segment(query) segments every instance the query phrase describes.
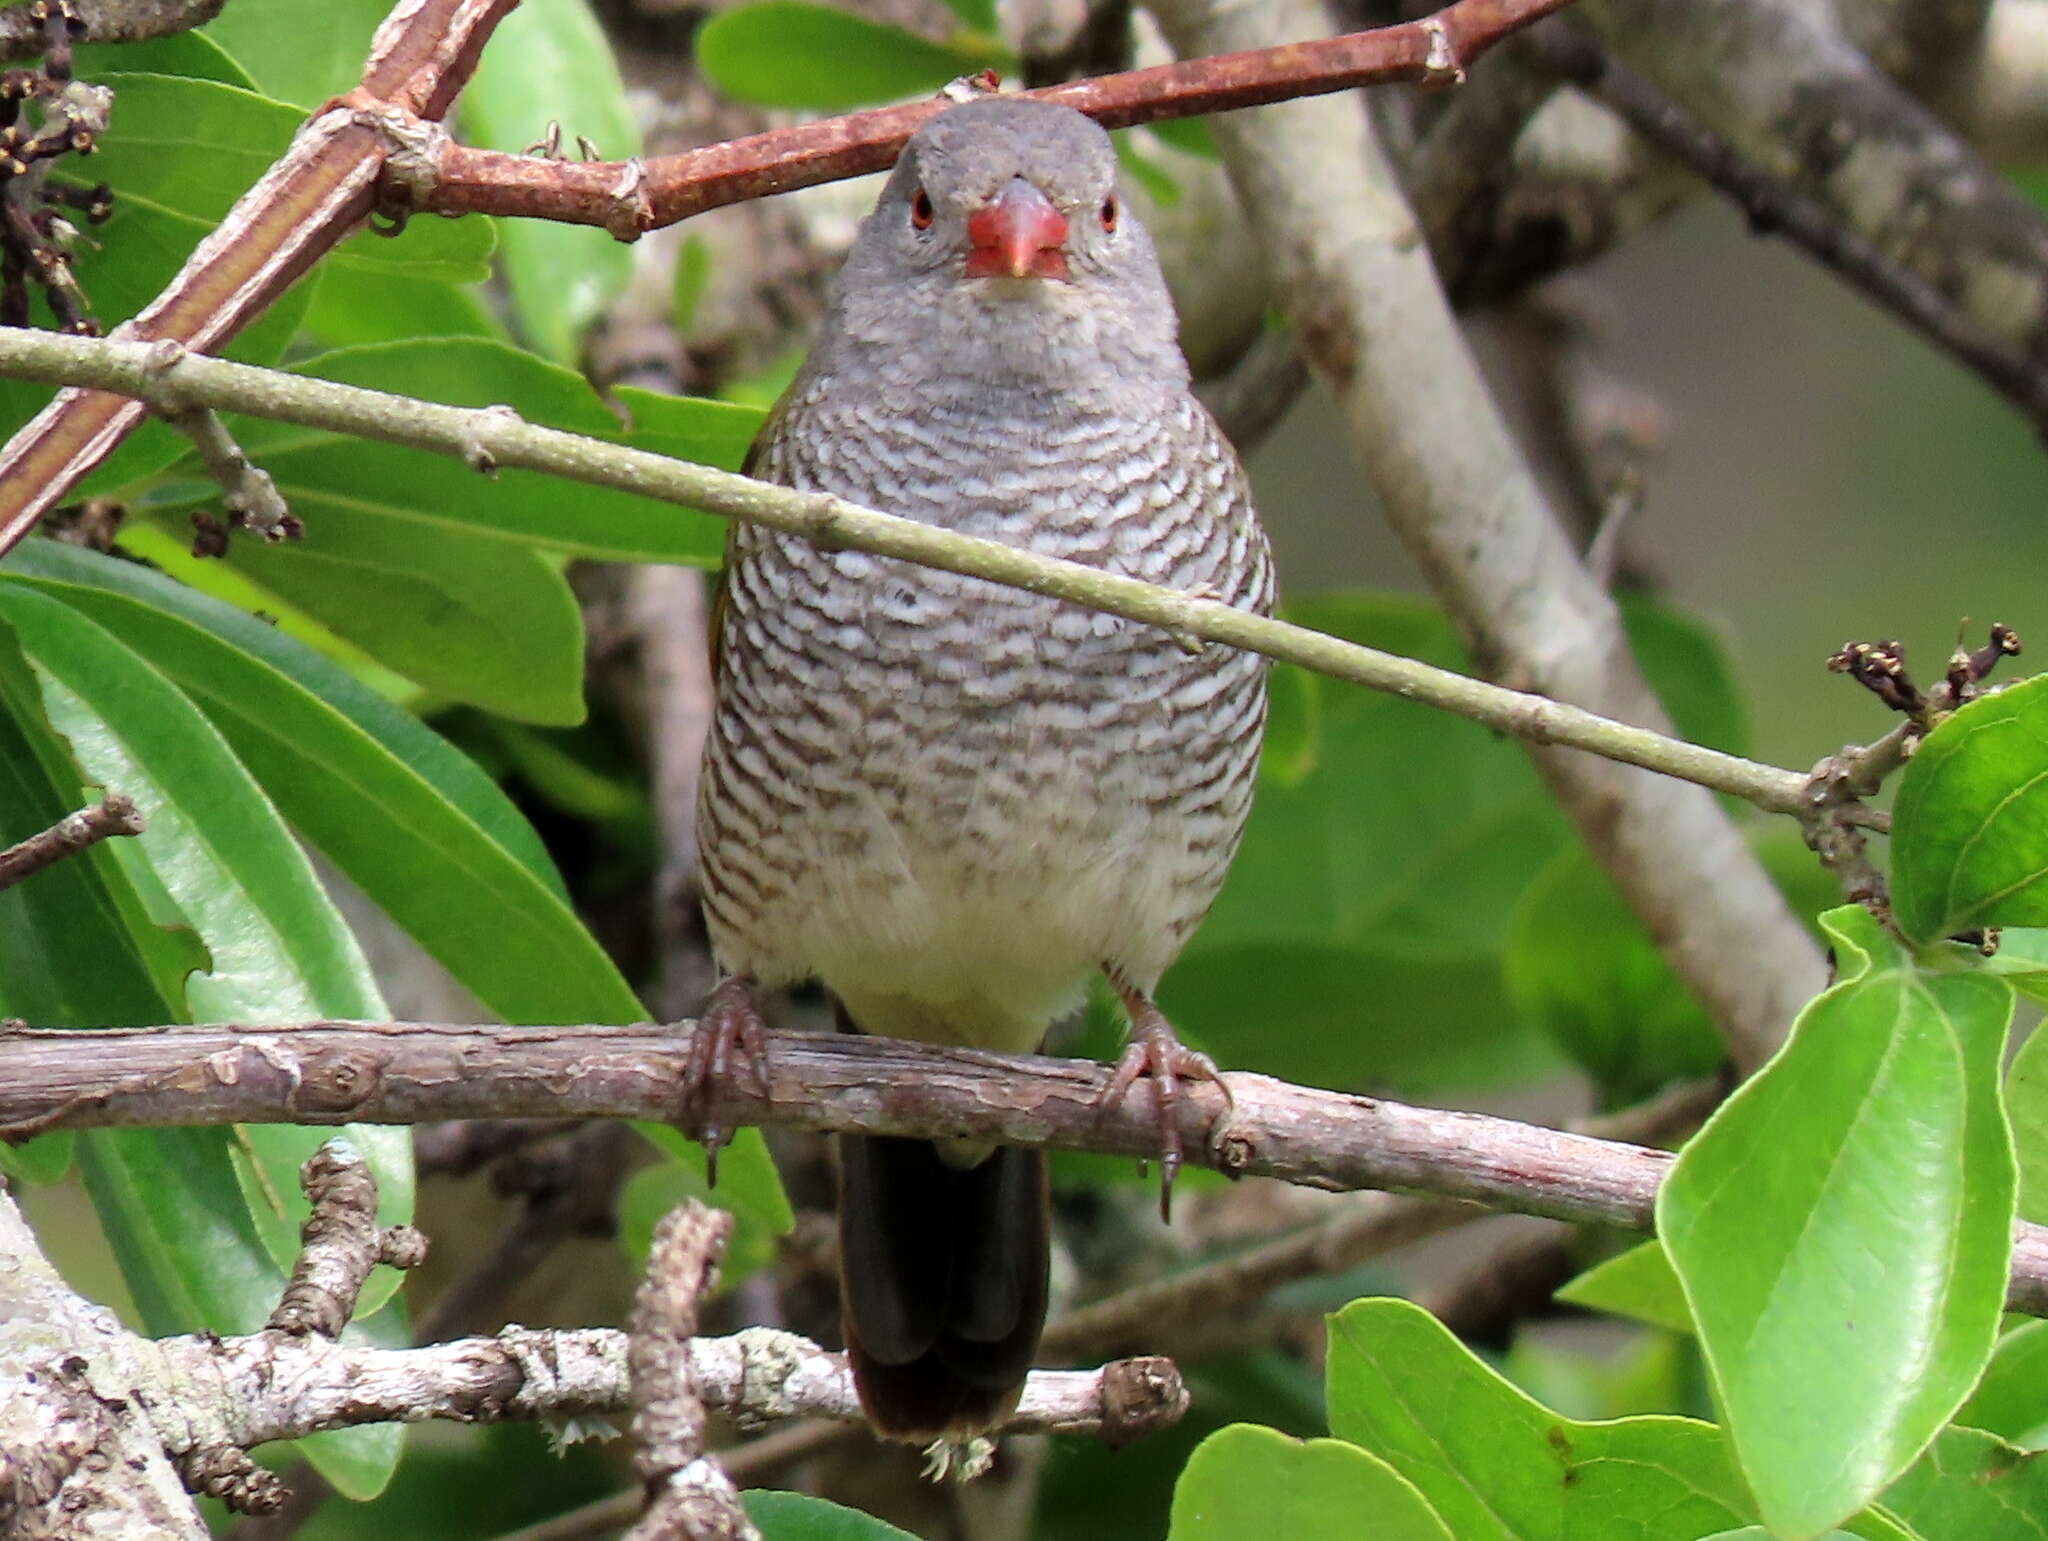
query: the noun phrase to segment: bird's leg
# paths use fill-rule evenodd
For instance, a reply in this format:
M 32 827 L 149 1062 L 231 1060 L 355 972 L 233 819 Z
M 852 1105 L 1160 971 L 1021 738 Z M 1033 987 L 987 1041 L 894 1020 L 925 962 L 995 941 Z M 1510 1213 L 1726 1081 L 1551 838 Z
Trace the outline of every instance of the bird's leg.
M 708 1182 L 715 1185 L 718 1154 L 730 1133 L 709 1118 L 713 1095 L 733 1075 L 735 1052 L 743 1059 L 763 1097 L 768 1095 L 767 1030 L 754 995 L 754 981 L 747 975 L 732 975 L 721 981 L 706 1001 L 690 1039 L 682 1077 L 677 1123 L 705 1147 Z
M 1118 1105 L 1142 1075 L 1151 1077 L 1160 1138 L 1161 1219 L 1170 1221 L 1171 1192 L 1182 1160 L 1179 1114 L 1182 1079 L 1209 1080 L 1222 1090 L 1227 1107 L 1234 1099 L 1211 1058 L 1184 1046 L 1157 1005 L 1113 967 L 1105 967 L 1105 974 L 1127 1009 L 1131 1039 L 1097 1105 L 1105 1109 Z

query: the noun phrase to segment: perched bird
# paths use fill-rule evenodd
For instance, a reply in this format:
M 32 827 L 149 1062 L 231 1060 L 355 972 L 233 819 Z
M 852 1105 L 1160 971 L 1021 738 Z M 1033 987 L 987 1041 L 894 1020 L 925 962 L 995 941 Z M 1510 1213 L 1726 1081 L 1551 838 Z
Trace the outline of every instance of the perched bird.
M 1158 1094 L 1166 1182 L 1180 1155 L 1173 1117 L 1177 1078 L 1216 1072 L 1179 1043 L 1150 997 L 1217 894 L 1248 814 L 1265 711 L 1263 659 L 1021 591 L 740 524 L 728 544 L 716 686 L 699 806 L 703 905 L 723 981 L 702 1015 L 686 1097 L 762 1049 L 753 988 L 817 979 L 838 1001 L 841 1028 L 938 1044 L 1029 1052 L 1103 971 L 1129 1008 L 1134 1036 L 1105 1101 L 1151 1074 Z M 1111 140 L 1078 111 L 993 96 L 950 108 L 912 137 L 843 266 L 817 345 L 764 426 L 748 465 L 756 476 L 1262 611 L 1273 603 L 1269 555 L 1237 456 L 1190 389 L 1173 310 L 1148 236 L 1118 200 Z M 1042 1153 L 974 1142 L 848 1137 L 841 1141 L 841 1267 L 844 1333 L 864 1408 L 879 1433 L 917 1441 L 971 1437 L 1014 1409 L 1044 1321 L 1049 1250 L 1046 1171 Z

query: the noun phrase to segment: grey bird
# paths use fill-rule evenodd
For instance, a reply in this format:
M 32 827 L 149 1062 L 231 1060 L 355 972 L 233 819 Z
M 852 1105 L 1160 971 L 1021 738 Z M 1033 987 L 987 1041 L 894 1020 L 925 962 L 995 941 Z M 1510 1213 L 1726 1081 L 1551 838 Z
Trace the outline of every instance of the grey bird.
M 703 905 L 723 981 L 703 1012 L 684 1091 L 701 1130 L 708 1086 L 763 1050 L 753 989 L 816 979 L 837 1001 L 842 1029 L 939 1044 L 1026 1053 L 1103 972 L 1129 1009 L 1133 1037 L 1104 1101 L 1152 1076 L 1167 1187 L 1180 1156 L 1174 1111 L 1179 1078 L 1216 1072 L 1175 1038 L 1152 993 L 1216 896 L 1247 820 L 1265 711 L 1264 660 L 1044 597 L 742 524 L 731 534 L 717 634 L 717 698 L 698 807 Z M 1270 558 L 1236 454 L 1191 390 L 1172 306 L 1147 234 L 1118 200 L 1111 140 L 1078 111 L 994 96 L 950 108 L 912 137 L 847 257 L 815 348 L 764 426 L 748 464 L 753 475 L 1265 612 L 1274 600 Z M 882 1435 L 909 1440 L 962 1439 L 997 1425 L 1014 1409 L 1043 1325 L 1050 1248 L 1043 1154 L 976 1142 L 847 1137 L 841 1141 L 841 1272 L 845 1337 L 865 1412 Z

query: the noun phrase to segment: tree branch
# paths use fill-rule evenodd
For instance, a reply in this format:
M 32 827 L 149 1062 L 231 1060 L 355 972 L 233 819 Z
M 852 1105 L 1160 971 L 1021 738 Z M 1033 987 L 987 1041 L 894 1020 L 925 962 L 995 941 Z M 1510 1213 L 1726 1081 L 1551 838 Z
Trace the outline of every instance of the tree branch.
M 647 1492 L 647 1507 L 628 1533 L 627 1541 L 761 1541 L 742 1509 L 737 1490 L 716 1459 L 706 1453 L 707 1412 L 693 1382 L 690 1361 L 700 1299 L 712 1286 L 732 1228 L 731 1213 L 686 1199 L 658 1223 L 633 1313 L 629 1351 L 636 1470 Z
M 1466 344 L 1369 115 L 1357 102 L 1331 97 L 1220 117 L 1214 132 L 1305 353 L 1346 419 L 1360 463 L 1375 484 L 1389 519 L 1469 644 L 1482 673 L 1626 721 L 1662 728 L 1666 715 L 1637 668 L 1612 600 L 1591 578 L 1547 504 Z M 1760 1065 L 1825 979 L 1823 959 L 1722 809 L 1697 789 L 1625 775 L 1606 764 L 1534 750 L 1535 766 L 1678 976 L 1707 1009 L 1744 1070 Z M 1220 0 L 1163 0 L 1153 8 L 1179 53 L 1283 42 L 1328 26 L 1316 0 L 1277 0 L 1251 7 Z
M 1168 629 L 1184 637 L 1241 647 L 1336 678 L 1444 709 L 1530 742 L 1566 746 L 1733 794 L 1769 812 L 1802 815 L 1808 811 L 1808 776 L 1687 743 L 1535 694 L 1512 690 L 1118 574 L 856 506 L 825 494 L 796 491 L 710 468 L 523 422 L 510 409 L 449 407 L 193 354 L 167 343 L 145 344 L 0 328 L 0 376 L 81 383 L 155 402 L 164 398 L 453 455 L 475 466 L 531 469 L 790 531 L 826 546 L 861 549 L 1044 594 Z M 1887 827 L 1884 815 L 1867 810 L 1859 817 L 1873 828 Z
M 885 169 L 917 128 L 951 104 L 933 99 L 785 128 L 648 161 L 574 163 L 467 148 L 435 135 L 432 152 L 400 189 L 412 207 L 444 214 L 482 212 L 602 226 L 625 240 L 723 205 Z M 1453 84 L 1484 51 L 1508 33 L 1564 6 L 1569 0 L 1457 0 L 1427 18 L 1286 47 L 1258 48 L 1067 83 L 1022 94 L 1073 106 L 1111 128 L 1229 110 L 1286 99 L 1402 82 Z
M 0 852 L 0 891 L 6 890 L 64 858 L 87 849 L 105 839 L 117 836 L 133 836 L 142 832 L 146 823 L 130 798 L 120 794 L 110 794 L 98 804 L 67 815 L 52 826 Z
M 83 29 L 78 42 L 117 43 L 138 41 L 188 30 L 214 19 L 226 0 L 71 0 L 72 8 Z M 46 44 L 45 24 L 31 17 L 25 2 L 0 8 L 0 62 L 38 56 Z
M 0 1137 L 18 1141 L 50 1129 L 277 1122 L 402 1124 L 466 1117 L 671 1117 L 688 1049 L 687 1025 L 529 1027 L 321 1022 L 286 1028 L 214 1026 L 79 1030 L 0 1028 Z M 1226 1077 L 1234 1102 L 1201 1083 L 1184 1088 L 1178 1105 L 1187 1160 L 1233 1175 L 1261 1175 L 1331 1190 L 1394 1189 L 1470 1201 L 1490 1208 L 1641 1231 L 1652 1228 L 1655 1192 L 1672 1158 L 1668 1153 L 1473 1113 L 1427 1109 L 1236 1073 Z M 734 1081 L 721 1085 L 709 1111 L 722 1125 L 775 1124 L 826 1131 L 964 1139 L 1148 1158 L 1158 1150 L 1158 1125 L 1148 1085 L 1106 1110 L 1097 1102 L 1110 1071 L 1091 1062 L 941 1049 L 855 1035 L 772 1035 L 766 1095 Z M 2021 1225 L 2015 1256 L 2012 1309 L 2048 1314 L 2048 1228 Z

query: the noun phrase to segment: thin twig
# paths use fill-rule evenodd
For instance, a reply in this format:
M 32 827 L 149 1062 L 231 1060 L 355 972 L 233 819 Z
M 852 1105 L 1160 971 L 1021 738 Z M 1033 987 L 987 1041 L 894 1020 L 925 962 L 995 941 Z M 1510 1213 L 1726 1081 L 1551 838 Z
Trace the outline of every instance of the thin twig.
M 715 1457 L 706 1453 L 707 1413 L 690 1376 L 690 1344 L 696 1335 L 699 1300 L 712 1286 L 732 1228 L 732 1214 L 691 1199 L 676 1207 L 657 1226 L 632 1318 L 629 1355 L 636 1471 L 646 1488 L 646 1508 L 628 1533 L 628 1541 L 760 1541 L 741 1506 L 736 1488 Z
M 425 1259 L 426 1239 L 411 1226 L 379 1228 L 376 1218 L 377 1190 L 365 1161 L 344 1138 L 327 1140 L 303 1165 L 300 1179 L 313 1211 L 301 1228 L 301 1249 L 282 1297 L 266 1323 L 269 1330 L 337 1339 L 352 1317 L 361 1288 L 376 1264 L 410 1270 Z
M 436 135 L 428 155 L 393 191 L 416 208 L 441 213 L 488 212 L 602 226 L 625 238 L 731 203 L 880 170 L 892 163 L 910 134 L 949 104 L 930 100 L 785 128 L 667 157 L 621 163 L 575 163 L 471 149 Z M 1424 19 L 1280 48 L 1248 50 L 1047 87 L 1026 94 L 1072 106 L 1110 127 L 1225 111 L 1280 100 L 1400 82 L 1450 83 L 1502 36 L 1560 8 L 1569 0 L 1458 0 Z
M 450 407 L 194 354 L 176 347 L 0 329 L 0 376 L 84 383 L 153 400 L 165 389 L 184 402 L 449 454 L 472 464 L 537 470 L 782 529 L 830 546 L 867 550 L 1044 594 L 1173 630 L 1180 635 L 1242 647 L 1337 678 L 1451 711 L 1534 744 L 1567 746 L 1733 794 L 1771 812 L 1798 814 L 1806 808 L 1807 776 L 1688 743 L 1537 695 L 1506 688 L 1107 571 L 869 509 L 824 494 L 795 491 L 706 467 L 527 423 L 508 409 Z M 1869 811 L 1861 821 L 1883 828 L 1883 815 Z
M 62 860 L 110 837 L 139 835 L 146 823 L 130 798 L 121 794 L 110 794 L 98 804 L 67 815 L 52 826 L 0 852 L 0 892 Z
M 269 474 L 252 464 L 213 410 L 198 407 L 164 413 L 165 419 L 191 440 L 207 469 L 221 488 L 223 506 L 231 525 L 245 529 L 270 544 L 303 537 L 304 525 L 293 515 Z
M 77 41 L 99 43 L 133 42 L 172 34 L 203 25 L 219 13 L 226 0 L 71 0 L 72 9 L 83 29 Z M 0 7 L 0 60 L 34 57 L 43 47 L 44 28 L 32 15 L 25 3 Z

